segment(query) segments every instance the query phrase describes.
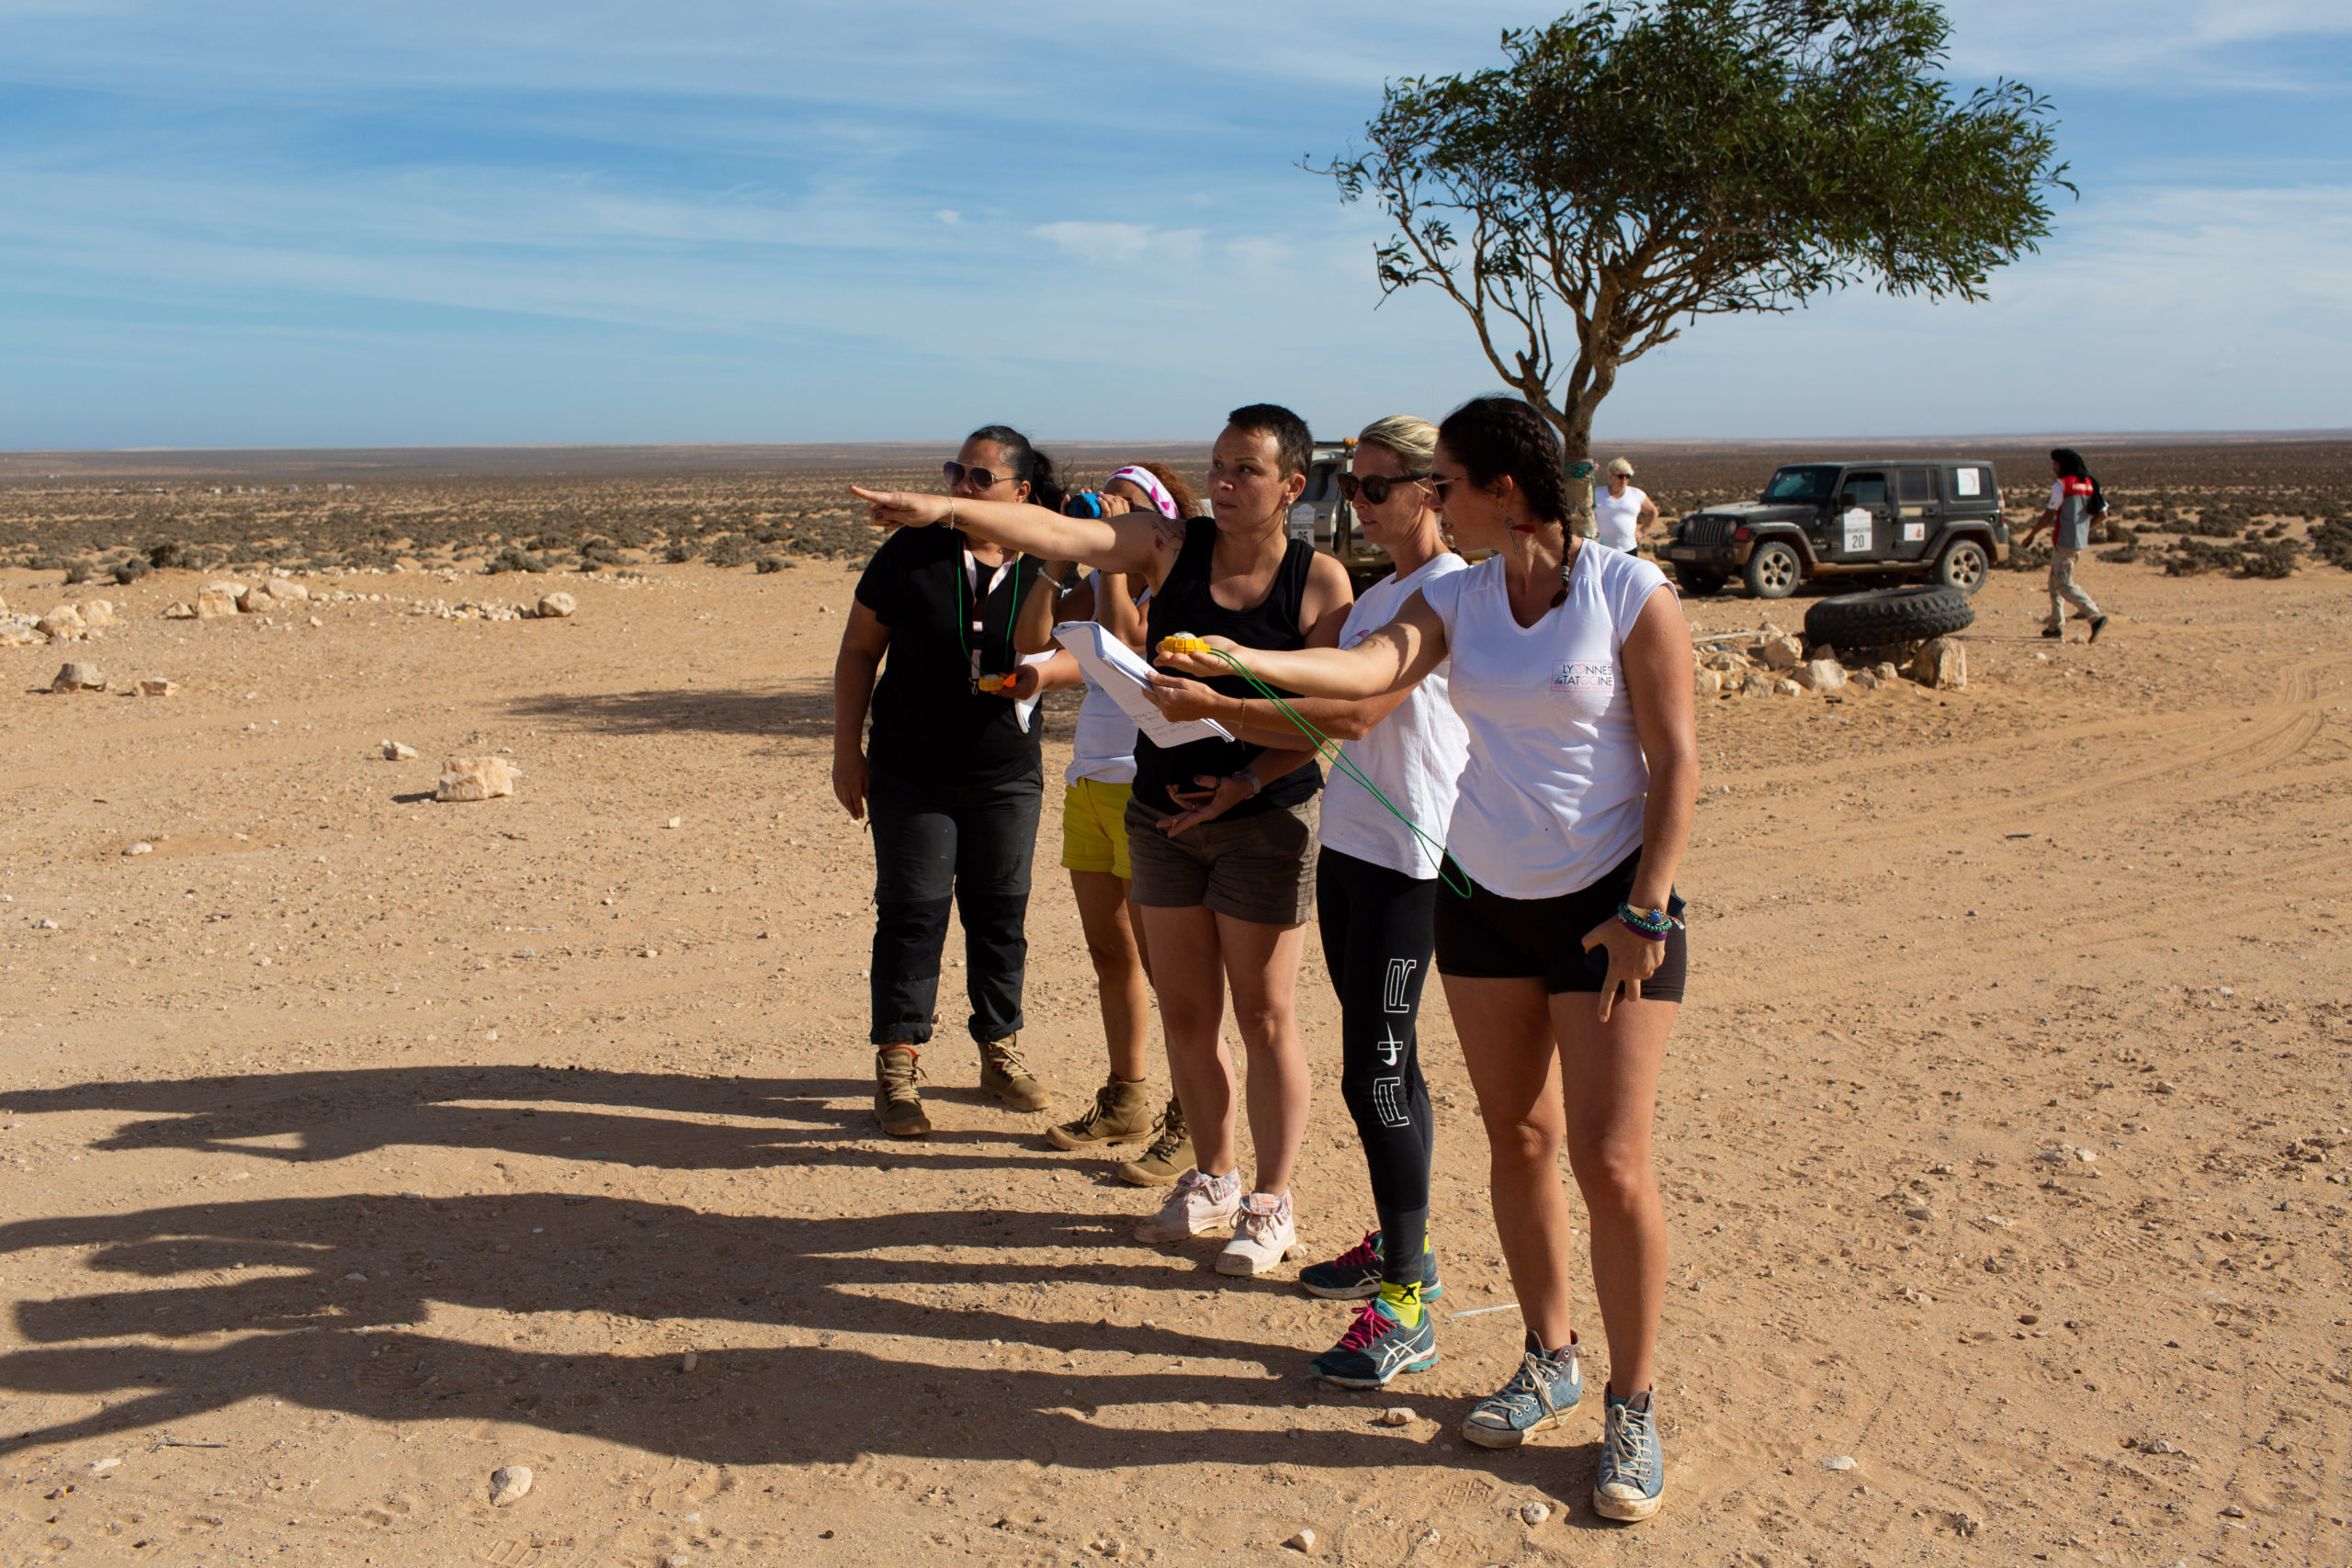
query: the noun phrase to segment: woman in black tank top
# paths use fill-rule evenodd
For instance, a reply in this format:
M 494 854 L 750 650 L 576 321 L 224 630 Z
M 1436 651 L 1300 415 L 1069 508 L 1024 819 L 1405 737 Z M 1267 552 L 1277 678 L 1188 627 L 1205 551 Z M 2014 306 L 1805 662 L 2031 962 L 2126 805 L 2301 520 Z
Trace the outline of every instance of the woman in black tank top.
M 1217 530 L 1213 519 L 1191 520 L 1180 556 L 1149 604 L 1148 646 L 1156 648 L 1162 637 L 1182 632 L 1227 637 L 1245 647 L 1293 649 L 1306 644 L 1301 625 L 1308 570 L 1316 553 L 1311 544 L 1293 537 L 1266 596 L 1256 605 L 1237 611 L 1217 604 L 1210 589 L 1210 568 Z M 1158 816 L 1174 815 L 1184 807 L 1168 795 L 1170 786 L 1188 792 L 1196 791 L 1198 778 L 1221 778 L 1238 773 L 1260 754 L 1261 748 L 1241 740 L 1205 739 L 1170 749 L 1138 737 L 1134 799 Z M 1277 807 L 1295 807 L 1321 789 L 1320 767 L 1310 761 L 1268 784 L 1260 793 L 1227 808 L 1221 819 L 1237 820 Z M 1238 673 L 1204 682 L 1222 694 L 1243 699 L 1258 694 Z

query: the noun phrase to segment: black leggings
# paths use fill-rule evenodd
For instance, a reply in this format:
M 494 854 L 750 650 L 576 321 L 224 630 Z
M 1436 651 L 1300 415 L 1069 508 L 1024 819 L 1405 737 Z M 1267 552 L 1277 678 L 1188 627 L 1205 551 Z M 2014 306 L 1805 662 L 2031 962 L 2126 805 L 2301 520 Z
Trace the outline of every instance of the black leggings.
M 1430 1103 L 1418 1058 L 1416 1021 L 1422 987 L 1430 966 L 1437 882 L 1412 878 L 1325 846 L 1317 861 L 1318 921 L 1325 959 L 1342 1008 L 1342 1095 L 1358 1127 L 1383 1239 L 1383 1268 L 1388 1281 L 1408 1283 L 1421 1280 L 1428 1231 L 1433 1125 Z

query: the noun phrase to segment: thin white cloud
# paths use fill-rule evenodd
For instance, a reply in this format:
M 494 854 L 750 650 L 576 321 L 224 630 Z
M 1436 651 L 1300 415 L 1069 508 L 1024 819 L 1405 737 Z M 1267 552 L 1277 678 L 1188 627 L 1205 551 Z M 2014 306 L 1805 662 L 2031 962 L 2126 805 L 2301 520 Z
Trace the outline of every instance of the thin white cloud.
M 1183 261 L 1197 254 L 1204 233 L 1200 229 L 1161 230 L 1150 225 L 1119 222 L 1065 220 L 1036 226 L 1032 231 L 1069 255 L 1097 264 L 1131 264 L 1151 257 Z

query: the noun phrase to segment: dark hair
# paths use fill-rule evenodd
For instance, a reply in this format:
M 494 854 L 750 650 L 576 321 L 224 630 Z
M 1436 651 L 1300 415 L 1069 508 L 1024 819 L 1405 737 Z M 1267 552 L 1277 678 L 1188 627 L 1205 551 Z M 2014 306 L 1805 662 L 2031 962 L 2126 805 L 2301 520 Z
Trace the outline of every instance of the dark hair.
M 1050 457 L 1035 448 L 1025 435 L 1005 425 L 989 425 L 972 432 L 966 441 L 987 441 L 998 446 L 1011 465 L 1013 478 L 1030 483 L 1029 502 L 1059 513 L 1067 495 Z
M 1438 440 L 1466 471 L 1471 481 L 1484 490 L 1509 475 L 1527 499 L 1533 522 L 1564 524 L 1569 513 L 1563 451 L 1555 431 L 1525 400 L 1500 394 L 1468 400 L 1448 415 L 1439 427 Z
M 2079 452 L 2071 448 L 2058 448 L 2051 450 L 2050 457 L 2058 467 L 2062 477 L 2084 479 L 2090 478 L 2086 463 Z
M 1278 447 L 1278 471 L 1283 476 L 1306 473 L 1313 461 L 1313 439 L 1308 426 L 1296 413 L 1283 406 L 1261 402 L 1235 409 L 1228 415 L 1228 427 L 1249 434 L 1272 436 Z

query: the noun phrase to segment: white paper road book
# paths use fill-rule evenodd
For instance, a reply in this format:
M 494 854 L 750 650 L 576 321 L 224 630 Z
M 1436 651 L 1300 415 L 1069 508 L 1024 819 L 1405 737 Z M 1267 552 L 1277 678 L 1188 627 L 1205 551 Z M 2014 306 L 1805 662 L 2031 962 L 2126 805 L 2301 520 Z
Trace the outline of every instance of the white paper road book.
M 1165 716 L 1146 692 L 1153 670 L 1138 655 L 1094 622 L 1058 623 L 1053 629 L 1055 638 L 1078 660 L 1086 677 L 1102 690 L 1138 728 L 1142 734 L 1161 747 L 1173 747 L 1208 739 L 1233 739 L 1232 733 L 1213 720 L 1173 721 Z

